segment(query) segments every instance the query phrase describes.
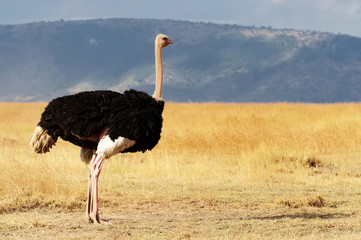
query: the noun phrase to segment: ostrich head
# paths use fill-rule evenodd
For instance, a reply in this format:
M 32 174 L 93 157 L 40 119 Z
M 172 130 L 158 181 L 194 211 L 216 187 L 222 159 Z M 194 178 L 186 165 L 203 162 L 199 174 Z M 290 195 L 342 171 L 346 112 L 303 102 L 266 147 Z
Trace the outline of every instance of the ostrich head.
M 169 39 L 168 36 L 167 36 L 163 34 L 158 34 L 155 40 L 155 45 L 161 46 L 161 48 L 167 47 L 169 44 L 173 44 L 173 40 Z

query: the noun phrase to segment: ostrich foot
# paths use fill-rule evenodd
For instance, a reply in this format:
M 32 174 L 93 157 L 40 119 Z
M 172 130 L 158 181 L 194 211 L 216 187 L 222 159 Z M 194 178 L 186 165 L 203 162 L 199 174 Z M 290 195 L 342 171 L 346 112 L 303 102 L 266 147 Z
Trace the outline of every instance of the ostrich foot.
M 99 224 L 107 225 L 111 225 L 112 223 L 107 219 L 99 219 L 99 223 L 98 221 Z
M 109 225 L 113 224 L 107 219 L 101 219 L 98 214 L 95 218 L 93 215 L 93 217 L 89 215 L 88 217 L 89 223 L 100 224 Z

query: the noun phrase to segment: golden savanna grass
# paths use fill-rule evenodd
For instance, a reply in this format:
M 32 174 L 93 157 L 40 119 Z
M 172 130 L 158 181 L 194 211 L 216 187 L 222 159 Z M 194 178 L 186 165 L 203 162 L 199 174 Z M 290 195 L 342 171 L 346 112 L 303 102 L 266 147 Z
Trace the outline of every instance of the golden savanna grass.
M 117 223 L 104 232 L 94 232 L 84 218 L 79 218 L 83 224 L 74 226 L 79 230 L 73 235 L 61 235 L 59 229 L 44 220 L 61 212 L 67 212 L 63 218 L 84 215 L 87 183 L 87 166 L 79 160 L 79 148 L 59 140 L 50 153 L 39 155 L 32 152 L 28 142 L 46 104 L 42 103 L 0 103 L 0 236 L 29 237 L 27 233 L 38 230 L 38 239 L 59 238 L 87 239 L 96 236 L 105 239 L 302 239 L 361 239 L 361 104 L 197 104 L 193 103 L 183 104 L 167 103 L 164 112 L 164 125 L 160 142 L 152 151 L 144 153 L 119 154 L 105 162 L 100 178 L 100 206 L 103 217 L 112 216 Z M 21 214 L 36 217 L 28 223 L 14 223 Z M 44 229 L 47 234 L 40 235 Z

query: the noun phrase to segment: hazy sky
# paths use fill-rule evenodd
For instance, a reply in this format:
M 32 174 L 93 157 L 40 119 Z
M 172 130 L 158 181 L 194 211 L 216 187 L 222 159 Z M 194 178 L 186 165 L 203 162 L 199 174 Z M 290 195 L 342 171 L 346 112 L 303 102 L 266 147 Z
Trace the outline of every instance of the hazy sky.
M 274 28 L 288 28 L 344 33 L 361 37 L 361 0 L 0 0 L 0 24 L 10 24 L 46 21 L 104 18 L 114 17 L 121 18 L 147 18 L 164 19 L 185 20 L 236 24 L 250 26 L 270 26 Z

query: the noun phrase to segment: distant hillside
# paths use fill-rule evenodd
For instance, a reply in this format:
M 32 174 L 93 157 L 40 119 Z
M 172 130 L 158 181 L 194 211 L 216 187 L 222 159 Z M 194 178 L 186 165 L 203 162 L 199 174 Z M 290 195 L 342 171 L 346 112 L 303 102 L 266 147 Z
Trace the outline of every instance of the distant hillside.
M 131 87 L 152 93 L 154 89 L 154 38 L 157 33 L 164 33 L 175 40 L 175 44 L 164 50 L 165 73 L 164 98 L 168 101 L 274 102 L 278 101 L 301 102 L 332 102 L 361 101 L 361 39 L 353 36 L 288 29 L 262 28 L 169 20 L 123 19 L 100 19 L 96 20 L 44 22 L 15 25 L 0 25 L 0 101 L 30 101 L 47 100 L 59 96 L 85 90 L 110 89 L 122 91 Z

